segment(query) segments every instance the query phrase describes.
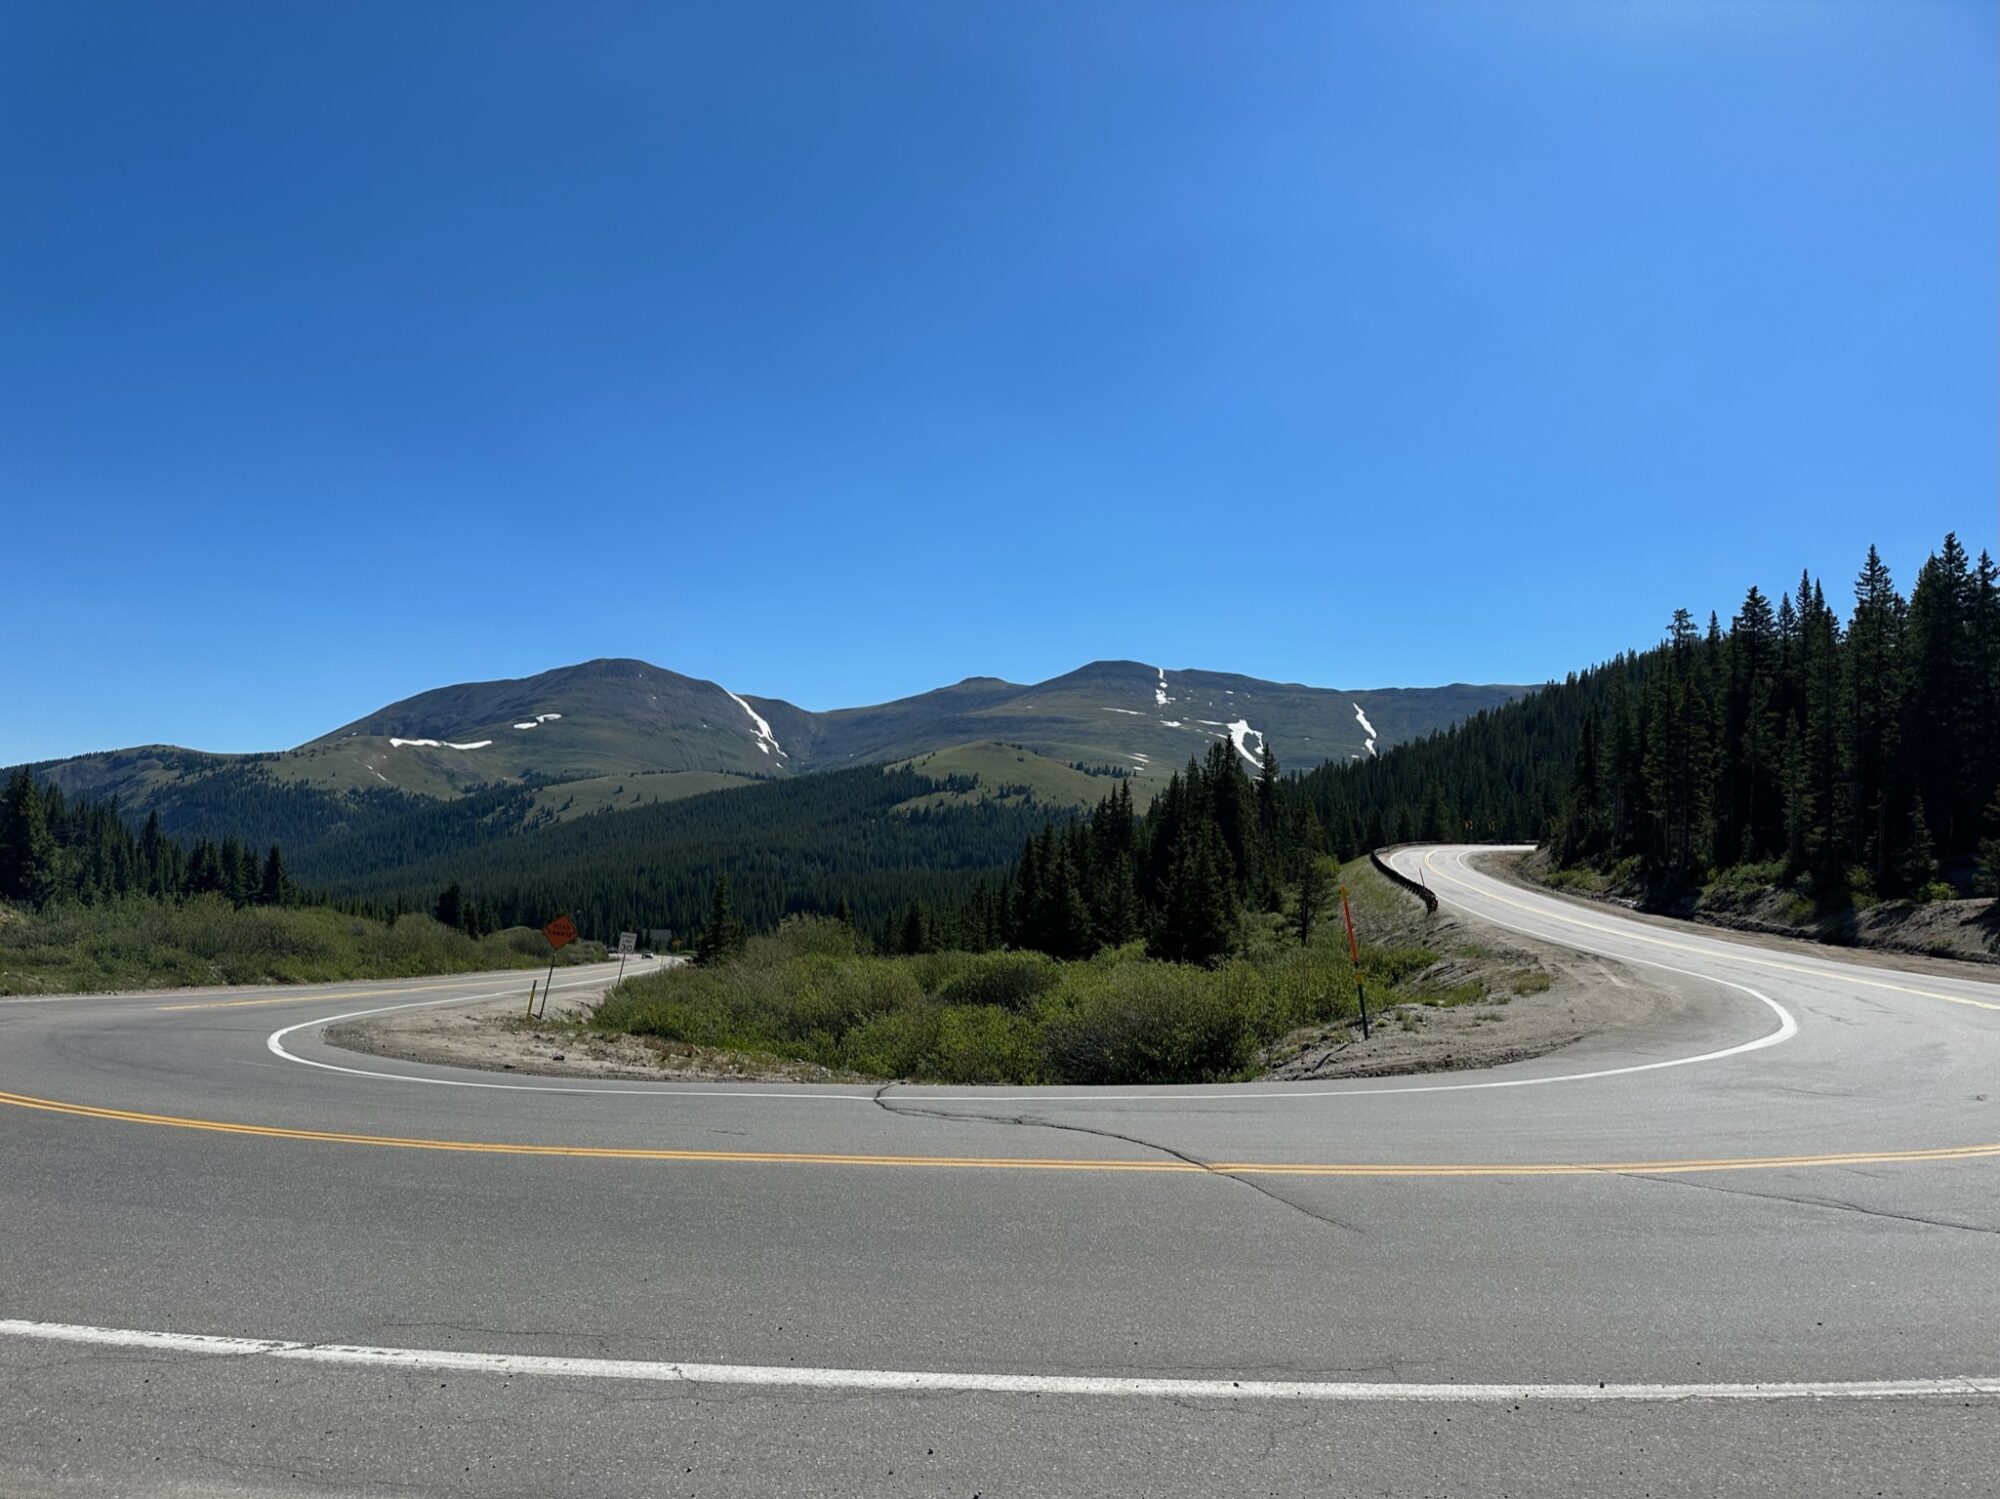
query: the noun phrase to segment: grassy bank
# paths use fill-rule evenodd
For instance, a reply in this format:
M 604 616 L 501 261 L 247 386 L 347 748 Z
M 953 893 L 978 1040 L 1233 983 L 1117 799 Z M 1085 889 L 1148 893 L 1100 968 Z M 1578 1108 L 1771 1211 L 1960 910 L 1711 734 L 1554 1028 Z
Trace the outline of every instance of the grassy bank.
M 138 898 L 85 906 L 59 906 L 31 914 L 0 908 L 0 994 L 69 993 L 219 984 L 304 983 L 468 972 L 548 964 L 551 951 L 539 932 L 519 927 L 474 939 L 423 914 L 406 914 L 390 924 L 351 916 L 323 907 L 236 907 L 220 896 L 175 903 Z M 578 943 L 564 949 L 559 961 L 571 963 L 602 957 L 602 945 Z
M 850 927 L 825 919 L 792 919 L 773 935 L 753 939 L 741 958 L 709 968 L 673 970 L 630 981 L 615 990 L 590 1022 L 597 1031 L 797 1059 L 864 1075 L 949 1083 L 1068 1084 L 1217 1082 L 1255 1075 L 1262 1047 L 1303 1027 L 1338 1021 L 1357 1013 L 1353 971 L 1337 916 L 1300 945 L 1275 918 L 1257 918 L 1245 927 L 1242 955 L 1214 969 L 1148 959 L 1139 944 L 1067 964 L 1033 953 L 940 953 L 888 958 L 863 954 Z M 1374 1003 L 1399 997 L 1395 986 L 1431 967 L 1439 955 L 1421 946 L 1364 947 L 1363 968 Z M 1402 899 L 1370 889 L 1367 899 Z

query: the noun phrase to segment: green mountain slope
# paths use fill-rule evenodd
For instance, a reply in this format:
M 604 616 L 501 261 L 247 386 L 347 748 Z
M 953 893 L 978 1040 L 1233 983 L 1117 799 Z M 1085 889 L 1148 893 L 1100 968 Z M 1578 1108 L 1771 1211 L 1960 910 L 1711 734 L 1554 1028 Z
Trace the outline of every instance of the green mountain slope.
M 302 777 L 317 782 L 362 780 L 357 770 L 391 784 L 426 790 L 439 779 L 455 787 L 535 776 L 560 782 L 622 773 L 700 771 L 758 778 L 791 773 L 790 754 L 761 724 L 761 715 L 720 686 L 634 660 L 597 660 L 521 679 L 453 685 L 395 702 L 305 745 L 291 758 L 300 765 L 319 763 Z
M 607 658 L 511 680 L 458 684 L 399 700 L 290 751 L 222 756 L 161 745 L 107 752 L 33 766 L 37 776 L 68 791 L 116 801 L 128 817 L 158 812 L 168 834 L 183 838 L 237 836 L 260 846 L 276 841 L 303 860 L 329 841 L 401 847 L 407 822 L 432 840 L 452 841 L 441 824 L 490 822 L 484 789 L 530 792 L 528 810 L 501 820 L 505 831 L 612 810 L 622 813 L 703 793 L 867 765 L 910 763 L 937 782 L 918 810 L 939 811 L 990 801 L 1063 809 L 1092 803 L 1123 774 L 1143 803 L 1182 764 L 1222 738 L 1234 742 L 1249 763 L 1268 739 L 1287 769 L 1366 758 L 1395 741 L 1421 736 L 1521 692 L 1505 685 L 1346 693 L 1219 673 L 1168 671 L 1130 661 L 1098 662 L 1044 683 L 1025 686 L 982 677 L 889 703 L 817 713 L 633 660 Z

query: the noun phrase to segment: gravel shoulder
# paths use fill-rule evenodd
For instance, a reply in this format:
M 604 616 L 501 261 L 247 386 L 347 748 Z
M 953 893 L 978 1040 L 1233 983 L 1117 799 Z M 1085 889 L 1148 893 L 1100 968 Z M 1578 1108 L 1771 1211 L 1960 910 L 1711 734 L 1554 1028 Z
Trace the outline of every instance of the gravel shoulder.
M 1358 1023 L 1301 1030 L 1265 1050 L 1267 1080 L 1310 1080 L 1474 1070 L 1539 1058 L 1588 1038 L 1627 1030 L 1674 1026 L 1696 1003 L 1664 988 L 1633 967 L 1537 940 L 1449 912 L 1428 915 L 1417 900 L 1401 893 L 1371 873 L 1356 877 L 1377 881 L 1395 904 L 1376 898 L 1370 940 L 1427 948 L 1445 956 L 1383 996 L 1370 996 L 1372 1035 L 1363 1040 Z

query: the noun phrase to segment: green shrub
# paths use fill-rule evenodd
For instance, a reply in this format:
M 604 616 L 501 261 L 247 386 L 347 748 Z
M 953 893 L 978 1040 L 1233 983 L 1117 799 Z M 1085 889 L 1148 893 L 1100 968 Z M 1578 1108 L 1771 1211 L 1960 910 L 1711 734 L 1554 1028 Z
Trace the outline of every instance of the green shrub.
M 0 993 L 85 991 L 217 983 L 315 982 L 522 967 L 548 962 L 549 949 L 541 934 L 518 929 L 476 941 L 423 915 L 406 916 L 390 926 L 321 907 L 235 907 L 218 894 L 166 903 L 138 897 L 87 905 L 69 904 L 0 922 Z M 593 961 L 603 955 L 600 944 L 578 943 L 562 950 L 562 963 Z
M 810 915 L 796 915 L 784 919 L 774 933 L 750 938 L 741 961 L 752 966 L 771 966 L 798 958 L 811 957 L 845 958 L 857 956 L 860 951 L 858 935 L 852 926 L 829 917 Z
M 1249 1015 L 1229 1000 L 1221 974 L 1189 966 L 1164 963 L 1071 966 L 1058 990 L 1044 999 L 1038 1010 L 1049 1077 L 1065 1084 L 1218 1082 L 1244 1074 L 1254 1060 L 1256 1041 Z
M 955 1084 L 1005 1083 L 1034 1084 L 1044 1080 L 1043 1051 L 1039 1030 L 1029 1017 L 998 1006 L 956 1005 L 940 1010 L 933 1053 L 924 1067 L 924 1074 L 933 1081 Z
M 1034 953 L 938 953 L 890 958 L 855 955 L 838 931 L 827 945 L 809 927 L 788 925 L 771 939 L 755 939 L 740 958 L 708 968 L 666 970 L 622 983 L 595 1013 L 595 1026 L 706 1047 L 786 1056 L 870 1075 L 954 1084 L 1105 1083 L 1183 1083 L 1236 1079 L 1251 1073 L 1259 1044 L 1355 1012 L 1354 977 L 1344 933 L 1331 931 L 1306 946 L 1291 940 L 1263 947 L 1261 959 L 1238 958 L 1212 969 L 1154 960 L 1139 943 L 1067 964 Z M 1437 961 L 1427 948 L 1363 950 L 1366 982 L 1385 1005 L 1392 985 Z
M 1774 860 L 1765 862 L 1739 864 L 1718 872 L 1710 884 L 1711 889 L 1724 890 L 1741 894 L 1749 894 L 1784 885 L 1788 868 L 1783 860 Z
M 920 996 L 913 1001 L 875 1015 L 843 1036 L 838 1051 L 842 1066 L 877 1077 L 908 1078 L 928 1074 L 927 1064 L 937 1048 L 941 1024 L 941 1008 Z
M 1037 952 L 1000 952 L 972 956 L 961 970 L 937 987 L 924 986 L 946 1004 L 958 1006 L 994 1006 L 1023 1012 L 1061 983 L 1061 968 L 1055 960 Z

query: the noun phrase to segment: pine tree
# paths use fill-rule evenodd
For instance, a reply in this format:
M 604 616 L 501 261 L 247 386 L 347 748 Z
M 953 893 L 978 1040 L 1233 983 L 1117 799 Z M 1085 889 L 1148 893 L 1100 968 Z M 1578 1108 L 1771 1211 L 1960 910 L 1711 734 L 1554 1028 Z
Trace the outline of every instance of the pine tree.
M 0 897 L 38 909 L 54 897 L 57 887 L 57 847 L 48 827 L 46 804 L 29 771 L 24 766 L 14 771 L 0 800 Z
M 435 919 L 444 926 L 456 929 L 464 929 L 466 919 L 464 895 L 461 887 L 455 880 L 439 894 L 433 908 Z
M 1279 762 L 1267 736 L 1262 740 L 1260 763 L 1256 791 L 1259 828 L 1263 838 L 1267 855 L 1275 855 L 1278 851 L 1280 824 L 1280 785 Z
M 1040 949 L 1059 959 L 1079 959 L 1090 955 L 1097 944 L 1090 909 L 1085 901 L 1075 861 L 1067 848 L 1059 848 L 1047 871 L 1042 894 L 1043 907 L 1037 923 Z
M 1132 854 L 1120 854 L 1099 884 L 1099 899 L 1093 917 L 1096 941 L 1100 946 L 1115 948 L 1137 939 L 1143 929 L 1144 913 L 1138 894 L 1135 865 Z
M 1782 766 L 1774 701 L 1778 687 L 1780 634 L 1768 601 L 1753 584 L 1728 636 L 1728 675 L 1722 731 L 1724 789 L 1717 826 L 1715 861 L 1718 866 L 1767 858 L 1778 851 L 1781 810 L 1780 777 Z
M 727 874 L 718 874 L 713 885 L 708 919 L 697 940 L 696 961 L 703 966 L 711 966 L 739 955 L 747 943 L 748 931 L 736 916 L 730 893 L 730 884 Z
M 167 865 L 166 850 L 167 842 L 162 832 L 158 813 L 156 809 L 149 812 L 138 843 L 138 871 L 141 888 L 147 893 L 157 898 L 169 893 L 172 883 Z
M 1957 851 L 1971 846 L 1983 807 L 1978 780 L 1980 758 L 1971 739 L 1978 711 L 1980 643 L 1976 633 L 1979 599 L 1968 556 L 1954 533 L 1946 535 L 1941 552 L 1929 558 L 1919 572 L 1907 606 L 1905 736 L 1914 792 L 1923 802 L 1935 836 L 1944 850 Z
M 1238 904 L 1228 869 L 1229 853 L 1213 823 L 1202 822 L 1183 837 L 1173 856 L 1164 900 L 1148 946 L 1152 955 L 1173 961 L 1207 964 L 1227 954 L 1235 943 Z
M 1912 798 L 1909 831 L 1904 842 L 1896 880 L 1901 889 L 1923 898 L 1926 887 L 1937 881 L 1938 873 L 1933 843 L 1921 798 Z
M 920 901 L 911 901 L 905 908 L 899 930 L 897 950 L 905 954 L 922 954 L 933 950 L 932 924 L 927 907 Z
M 261 904 L 275 906 L 290 904 L 293 898 L 292 886 L 285 869 L 281 849 L 275 842 L 270 848 L 264 864 L 260 883 L 259 900 Z
M 1308 858 L 1302 862 L 1293 926 L 1301 946 L 1308 944 L 1320 914 L 1330 903 L 1329 879 L 1317 859 Z
M 1902 775 L 1902 721 L 1904 677 L 1901 648 L 1907 611 L 1877 550 L 1872 546 L 1855 588 L 1856 608 L 1848 629 L 1847 669 L 1849 798 L 1857 824 L 1858 852 L 1870 870 L 1878 892 L 1887 893 L 1897 889 L 1901 847 L 1908 821 L 1907 798 Z

